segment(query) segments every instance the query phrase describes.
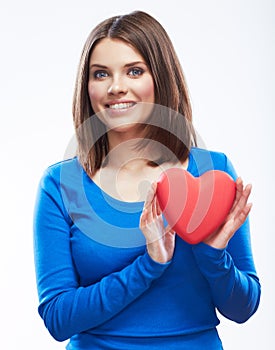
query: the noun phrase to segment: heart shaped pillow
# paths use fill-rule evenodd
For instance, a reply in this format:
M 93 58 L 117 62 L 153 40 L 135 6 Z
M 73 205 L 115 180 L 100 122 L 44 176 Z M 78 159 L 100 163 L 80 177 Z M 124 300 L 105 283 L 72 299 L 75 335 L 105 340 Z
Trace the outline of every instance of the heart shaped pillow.
M 157 190 L 156 194 L 159 202 L 160 207 L 168 223 L 182 239 L 191 244 L 197 244 L 205 239 L 221 226 L 229 212 L 233 204 L 235 198 L 236 188 L 234 180 L 225 172 L 218 170 L 214 170 L 208 171 L 199 177 L 195 177 L 185 170 L 178 168 L 170 168 L 161 174 L 160 178 L 157 184 Z

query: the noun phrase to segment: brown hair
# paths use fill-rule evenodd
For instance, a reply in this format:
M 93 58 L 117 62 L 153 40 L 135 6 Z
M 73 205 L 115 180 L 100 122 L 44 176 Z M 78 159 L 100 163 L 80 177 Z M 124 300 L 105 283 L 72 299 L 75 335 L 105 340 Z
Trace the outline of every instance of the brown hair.
M 167 147 L 168 152 L 154 163 L 158 164 L 167 161 L 171 161 L 171 151 L 174 156 L 174 161 L 178 160 L 183 161 L 188 157 L 190 147 L 196 143 L 196 137 L 192 122 L 192 111 L 187 87 L 181 66 L 170 38 L 160 23 L 148 14 L 141 11 L 136 11 L 126 15 L 112 17 L 97 25 L 92 31 L 87 39 L 83 49 L 79 65 L 73 100 L 73 115 L 78 144 L 78 156 L 81 164 L 91 176 L 101 167 L 106 156 L 109 148 L 105 125 L 95 116 L 88 96 L 89 62 L 91 54 L 96 44 L 105 37 L 122 40 L 138 50 L 145 61 L 153 77 L 155 94 L 155 106 L 166 106 L 164 109 L 156 108 L 157 113 L 152 113 L 152 120 L 145 127 L 145 143 L 149 140 L 155 140 Z

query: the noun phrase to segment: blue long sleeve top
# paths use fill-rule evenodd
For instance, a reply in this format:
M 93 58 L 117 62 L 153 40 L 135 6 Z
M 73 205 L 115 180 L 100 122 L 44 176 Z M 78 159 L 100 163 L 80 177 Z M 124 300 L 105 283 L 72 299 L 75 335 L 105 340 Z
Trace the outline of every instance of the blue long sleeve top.
M 142 202 L 122 202 L 110 196 L 91 180 L 75 157 L 49 167 L 45 172 L 39 184 L 34 216 L 34 251 L 39 301 L 38 311 L 51 335 L 58 341 L 70 340 L 67 349 L 148 349 L 186 349 L 199 349 L 209 343 L 208 349 L 222 349 L 221 344 L 215 332 L 219 321 L 216 310 L 229 319 L 239 323 L 244 322 L 254 314 L 258 306 L 260 298 L 260 284 L 256 273 L 252 255 L 248 219 L 235 234 L 225 249 L 215 249 L 203 243 L 191 246 L 176 235 L 176 245 L 173 259 L 167 263 L 161 264 L 152 260 L 146 250 L 145 239 L 139 228 L 139 220 L 143 206 Z M 188 171 L 194 176 L 198 176 L 211 169 L 218 169 L 226 172 L 236 179 L 236 174 L 231 163 L 225 155 L 221 153 L 192 148 L 189 157 Z

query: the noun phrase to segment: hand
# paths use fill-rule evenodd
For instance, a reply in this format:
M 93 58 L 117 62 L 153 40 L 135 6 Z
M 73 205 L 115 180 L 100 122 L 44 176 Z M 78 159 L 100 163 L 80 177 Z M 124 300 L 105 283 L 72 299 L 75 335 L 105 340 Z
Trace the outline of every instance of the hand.
M 171 260 L 174 252 L 175 244 L 175 233 L 168 225 L 165 229 L 164 225 L 161 210 L 157 201 L 156 192 L 157 184 L 154 182 L 148 192 L 147 196 L 140 219 L 140 227 L 146 239 L 147 249 L 148 253 L 152 259 L 160 263 L 165 263 Z
M 248 185 L 244 188 L 242 179 L 239 177 L 236 181 L 236 197 L 230 212 L 225 220 L 224 224 L 213 234 L 203 242 L 215 248 L 220 249 L 224 249 L 227 245 L 229 241 L 233 236 L 246 219 L 251 209 L 252 205 L 251 203 L 247 203 L 249 196 L 251 192 L 252 186 Z

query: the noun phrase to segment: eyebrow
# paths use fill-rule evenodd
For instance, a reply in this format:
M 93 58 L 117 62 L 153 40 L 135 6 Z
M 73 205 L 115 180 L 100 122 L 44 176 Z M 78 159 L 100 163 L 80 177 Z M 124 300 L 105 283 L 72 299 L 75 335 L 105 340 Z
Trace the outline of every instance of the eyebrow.
M 128 63 L 124 65 L 125 68 L 134 66 L 138 64 L 142 64 L 146 65 L 146 63 L 142 61 L 137 61 L 129 63 Z M 89 67 L 90 69 L 94 67 L 105 69 L 109 68 L 107 66 L 95 63 L 96 64 L 93 64 Z

